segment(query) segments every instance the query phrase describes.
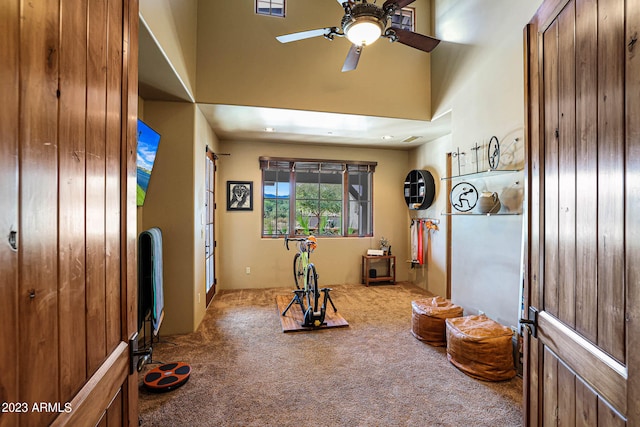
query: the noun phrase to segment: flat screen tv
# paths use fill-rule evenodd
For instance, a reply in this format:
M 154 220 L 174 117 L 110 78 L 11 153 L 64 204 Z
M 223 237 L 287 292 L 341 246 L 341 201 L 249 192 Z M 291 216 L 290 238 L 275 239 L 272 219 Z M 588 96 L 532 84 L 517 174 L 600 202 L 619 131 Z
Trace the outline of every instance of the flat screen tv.
M 160 140 L 160 135 L 150 127 L 142 121 L 138 119 L 137 126 L 137 206 L 142 206 L 145 200 L 150 178 L 157 153 Z

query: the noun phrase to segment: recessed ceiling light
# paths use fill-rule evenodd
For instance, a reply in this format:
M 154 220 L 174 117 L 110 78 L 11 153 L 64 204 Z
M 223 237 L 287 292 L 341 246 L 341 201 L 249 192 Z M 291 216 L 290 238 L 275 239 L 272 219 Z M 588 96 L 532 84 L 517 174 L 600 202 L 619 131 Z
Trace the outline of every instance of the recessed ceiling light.
M 275 129 L 272 127 L 267 127 L 263 129 L 267 132 L 275 132 Z
M 391 135 L 386 135 L 382 136 L 382 139 L 385 140 L 389 140 L 393 138 L 393 136 Z

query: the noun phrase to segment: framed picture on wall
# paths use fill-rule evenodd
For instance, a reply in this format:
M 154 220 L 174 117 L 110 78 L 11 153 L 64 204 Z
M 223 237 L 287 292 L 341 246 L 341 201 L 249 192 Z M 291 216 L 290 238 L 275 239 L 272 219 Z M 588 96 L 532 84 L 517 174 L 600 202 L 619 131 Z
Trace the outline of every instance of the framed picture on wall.
M 227 181 L 227 211 L 253 211 L 253 181 Z

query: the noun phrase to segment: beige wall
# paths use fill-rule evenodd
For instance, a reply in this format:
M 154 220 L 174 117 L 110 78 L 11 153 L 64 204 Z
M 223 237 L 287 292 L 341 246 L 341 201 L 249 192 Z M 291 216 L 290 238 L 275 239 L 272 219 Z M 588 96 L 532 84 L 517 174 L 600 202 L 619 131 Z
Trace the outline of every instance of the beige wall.
M 171 65 L 190 93 L 194 95 L 196 87 L 196 50 L 197 42 L 196 37 L 198 5 L 198 0 L 139 0 L 139 12 L 166 55 Z
M 441 179 L 446 173 L 446 163 L 440 160 L 446 152 L 450 150 L 452 136 L 448 135 L 429 142 L 410 152 L 410 169 L 419 169 L 428 170 L 434 177 L 436 193 L 433 203 L 427 210 L 411 211 L 410 217 L 417 218 L 435 219 L 438 223 L 438 231 L 431 231 L 426 263 L 411 270 L 410 279 L 413 283 L 420 285 L 436 295 L 446 297 L 447 264 L 447 220 L 441 214 L 446 211 L 446 204 L 448 200 L 448 195 L 446 191 L 446 184 Z
M 207 146 L 213 152 L 219 151 L 219 142 L 196 104 L 173 102 L 145 101 L 144 121 L 161 134 L 161 139 L 144 206 L 138 209 L 138 233 L 152 227 L 160 227 L 163 233 L 163 249 L 165 308 L 165 317 L 161 331 L 163 334 L 184 333 L 194 331 L 200 323 L 206 311 L 204 222 L 205 204 L 205 151 Z
M 432 55 L 433 89 L 433 106 L 435 115 L 452 111 L 452 130 L 450 136 L 424 145 L 412 151 L 412 167 L 435 169 L 443 176 L 446 166 L 446 153 L 459 149 L 465 154 L 461 173 L 467 173 L 488 168 L 486 157 L 487 143 L 493 134 L 499 138 L 503 152 L 502 169 L 507 163 L 516 168 L 523 166 L 524 143 L 523 28 L 535 12 L 541 1 L 484 0 L 436 0 L 434 6 L 437 37 L 444 40 Z M 521 277 L 522 216 L 455 216 L 451 218 L 452 248 L 451 268 L 452 300 L 471 314 L 481 311 L 506 325 L 517 325 Z M 470 180 L 481 192 L 485 189 L 498 192 L 503 201 L 515 194 L 521 204 L 523 176 L 521 172 L 517 174 Z M 436 292 L 437 284 L 432 284 L 431 274 L 440 275 L 447 260 L 439 257 L 429 269 L 425 278 L 417 278 L 419 283 L 428 283 L 429 288 Z M 440 191 L 436 204 L 441 213 L 445 210 L 448 196 L 445 191 Z M 444 232 L 434 236 L 434 246 L 439 250 L 444 250 Z M 472 148 L 476 142 L 483 148 L 479 151 L 480 164 L 476 165 Z M 442 216 L 441 231 L 446 230 L 446 217 Z M 457 175 L 457 162 L 453 170 Z
M 196 108 L 194 104 L 170 102 L 145 101 L 145 122 L 162 135 L 145 202 L 142 209 L 143 221 L 143 230 L 158 226 L 163 232 L 164 288 L 165 316 L 161 332 L 167 334 L 192 331 L 194 327 L 194 316 L 193 289 L 195 285 L 194 264 L 194 193 L 195 189 L 194 174 L 194 117 Z
M 207 148 L 214 153 L 219 153 L 219 142 L 199 108 L 195 108 L 195 132 L 193 166 L 194 186 L 194 224 L 193 247 L 194 283 L 192 299 L 194 307 L 193 318 L 193 329 L 195 330 L 204 316 L 206 308 L 205 252 L 205 217 L 206 212 L 205 201 L 205 153 Z M 215 189 L 215 194 L 221 194 L 218 189 L 223 188 L 217 179 Z M 219 223 L 215 221 L 215 234 L 219 234 Z
M 158 224 L 167 229 L 171 263 L 166 267 L 168 300 L 165 332 L 194 330 L 204 313 L 204 290 L 201 183 L 197 181 L 204 163 L 199 160 L 205 144 L 214 145 L 216 151 L 232 153 L 218 161 L 217 191 L 218 209 L 216 218 L 218 246 L 217 273 L 219 288 L 291 286 L 291 252 L 286 252 L 280 239 L 261 239 L 260 172 L 257 161 L 260 155 L 379 161 L 374 180 L 374 238 L 323 238 L 313 258 L 319 268 L 321 285 L 360 281 L 360 256 L 369 248 L 377 247 L 380 236 L 390 237 L 397 261 L 398 280 L 411 280 L 437 294 L 445 294 L 446 270 L 446 219 L 441 215 L 449 198 L 440 179 L 444 175 L 446 153 L 457 149 L 469 153 L 462 173 L 475 170 L 470 149 L 475 142 L 484 147 L 492 135 L 496 135 L 505 147 L 518 138 L 518 142 L 510 146 L 515 164 L 523 164 L 523 108 L 522 29 L 542 1 L 434 0 L 432 18 L 428 0 L 418 0 L 418 32 L 427 33 L 431 17 L 436 23 L 435 33 L 444 42 L 430 55 L 384 41 L 374 50 L 364 52 L 357 74 L 339 74 L 348 46 L 342 38 L 330 43 L 321 38 L 282 45 L 273 40 L 276 35 L 330 25 L 342 15 L 336 3 L 304 0 L 289 3 L 288 19 L 258 17 L 244 9 L 252 8 L 253 1 L 219 2 L 197 1 L 199 40 L 197 54 L 197 72 L 193 70 L 193 53 L 184 52 L 193 47 L 193 2 L 163 1 L 161 7 L 148 0 L 140 7 L 169 57 L 182 77 L 194 85 L 197 74 L 197 101 L 340 112 L 423 119 L 431 117 L 431 105 L 436 116 L 452 111 L 452 133 L 409 152 L 247 142 L 218 142 L 195 105 L 145 102 L 144 119 L 163 134 L 159 156 L 160 172 L 152 177 L 148 197 L 157 212 L 145 209 L 142 217 L 145 229 Z M 452 218 L 452 299 L 471 313 L 481 310 L 507 325 L 516 323 L 520 283 L 520 255 L 522 216 Z M 416 217 L 441 218 L 440 231 L 433 234 L 427 267 L 409 270 L 409 214 L 402 197 L 402 183 L 407 172 L 415 167 L 433 172 L 438 190 L 436 201 L 429 210 L 411 213 Z M 254 212 L 226 212 L 226 180 L 250 180 L 254 182 Z M 512 187 L 521 191 L 522 174 L 482 181 L 477 185 L 502 192 Z M 242 26 L 225 17 L 248 15 Z M 432 66 L 432 95 L 428 82 Z M 311 7 L 316 13 L 303 15 Z
M 318 268 L 321 286 L 349 283 L 360 283 L 361 257 L 370 248 L 378 248 L 380 236 L 390 238 L 393 253 L 397 256 L 397 280 L 408 280 L 408 252 L 406 246 L 408 231 L 408 215 L 402 192 L 402 184 L 407 173 L 407 152 L 401 151 L 347 148 L 249 142 L 221 142 L 221 150 L 232 155 L 222 157 L 218 165 L 218 178 L 220 191 L 217 195 L 219 228 L 218 240 L 219 260 L 219 282 L 222 289 L 285 287 L 293 286 L 292 269 L 293 251 L 286 252 L 283 239 L 261 239 L 262 212 L 261 207 L 261 173 L 258 160 L 260 156 L 313 158 L 322 159 L 378 161 L 374 179 L 374 238 L 319 238 L 319 246 L 311 258 Z M 226 211 L 226 183 L 230 180 L 254 181 L 253 212 Z M 247 266 L 252 271 L 246 275 Z
M 258 16 L 253 11 L 253 0 L 237 1 L 200 1 L 198 9 L 197 102 L 284 108 L 406 118 L 427 120 L 431 118 L 430 99 L 430 54 L 396 43 L 380 40 L 370 47 L 364 49 L 356 72 L 342 73 L 341 68 L 350 46 L 346 38 L 337 38 L 331 42 L 321 37 L 285 44 L 280 43 L 274 38 L 279 35 L 331 26 L 339 26 L 343 11 L 337 1 L 297 0 L 287 2 L 287 18 Z M 416 9 L 418 33 L 430 34 L 430 0 L 418 0 L 412 4 Z

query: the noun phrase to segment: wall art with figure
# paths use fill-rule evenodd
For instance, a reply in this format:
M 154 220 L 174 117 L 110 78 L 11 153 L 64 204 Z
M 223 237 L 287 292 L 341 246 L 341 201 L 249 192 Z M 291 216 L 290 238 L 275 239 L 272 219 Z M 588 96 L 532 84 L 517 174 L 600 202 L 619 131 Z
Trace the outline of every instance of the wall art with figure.
M 253 181 L 227 181 L 227 210 L 232 211 L 241 211 L 245 210 L 249 211 L 253 210 Z

